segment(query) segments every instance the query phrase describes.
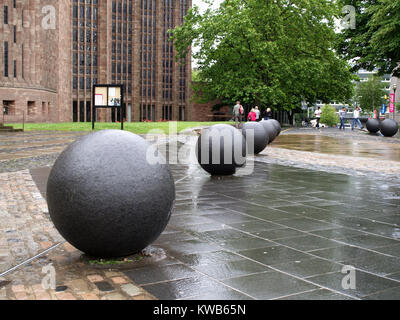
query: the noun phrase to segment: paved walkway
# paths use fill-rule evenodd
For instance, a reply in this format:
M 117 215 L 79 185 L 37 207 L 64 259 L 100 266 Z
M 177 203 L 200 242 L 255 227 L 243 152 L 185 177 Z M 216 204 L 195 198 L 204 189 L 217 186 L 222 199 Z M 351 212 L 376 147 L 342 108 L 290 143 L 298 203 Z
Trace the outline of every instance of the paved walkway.
M 52 165 L 62 150 L 77 138 L 82 135 L 88 134 L 88 132 L 67 132 L 45 131 L 27 131 L 27 132 L 0 134 L 0 172 L 4 172 L 17 171 L 26 169 L 42 167 Z
M 165 250 L 166 258 L 156 262 L 131 266 L 127 269 L 110 270 L 89 264 L 82 254 L 64 241 L 50 223 L 44 198 L 46 177 L 50 167 L 12 172 L 0 173 L 0 274 L 48 248 L 48 252 L 0 278 L 0 299 L 233 299 L 400 299 L 400 293 L 400 184 L 394 182 L 260 162 L 255 162 L 255 174 L 211 179 L 200 168 L 171 165 L 177 188 L 177 199 L 174 213 L 166 230 L 153 245 Z M 344 289 L 341 282 L 346 275 L 341 272 L 344 265 L 354 266 L 356 270 L 356 290 Z M 56 268 L 56 290 L 43 288 L 41 284 L 50 263 Z
M 273 143 L 269 148 L 265 149 L 262 153 L 265 157 L 258 159 L 267 163 L 273 163 L 335 173 L 342 173 L 350 175 L 363 176 L 374 176 L 383 180 L 400 182 L 400 138 L 387 138 L 358 130 L 348 130 L 344 132 L 336 129 L 328 128 L 320 130 L 309 128 L 295 128 L 284 131 Z

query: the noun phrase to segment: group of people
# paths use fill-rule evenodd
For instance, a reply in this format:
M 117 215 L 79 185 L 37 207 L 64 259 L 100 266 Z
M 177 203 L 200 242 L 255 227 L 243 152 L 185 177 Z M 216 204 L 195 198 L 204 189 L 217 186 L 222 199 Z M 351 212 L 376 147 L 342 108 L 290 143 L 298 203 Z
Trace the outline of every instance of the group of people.
M 351 129 L 354 130 L 354 127 L 357 125 L 361 130 L 364 128 L 361 123 L 360 119 L 361 111 L 362 111 L 360 107 L 357 106 L 353 113 L 353 119 L 351 125 Z M 343 129 L 344 131 L 345 129 L 345 119 L 347 112 L 347 111 L 346 107 L 344 107 L 339 111 L 340 125 L 339 130 Z
M 261 113 L 258 106 L 253 107 L 247 115 L 247 121 L 261 121 L 261 119 L 268 120 L 272 118 L 272 112 L 270 108 L 267 108 L 263 113 L 261 118 Z M 242 122 L 245 112 L 243 107 L 238 100 L 233 108 L 233 116 L 235 123 L 235 127 L 239 128 Z M 360 117 L 361 113 L 361 109 L 358 105 L 353 112 L 353 119 L 351 125 L 353 131 L 356 125 L 361 129 L 365 128 L 361 125 Z M 345 119 L 347 112 L 346 106 L 339 111 L 340 125 L 339 130 L 345 130 Z M 316 120 L 316 128 L 320 128 L 320 123 L 322 111 L 320 107 L 317 107 L 317 109 L 314 113 Z
M 361 123 L 360 118 L 361 113 L 362 109 L 358 106 L 354 109 L 353 115 L 353 119 L 351 125 L 353 131 L 356 125 L 362 130 L 364 128 Z M 339 130 L 345 130 L 345 120 L 347 112 L 346 106 L 345 108 L 344 106 L 339 112 L 340 123 Z M 317 122 L 316 123 L 316 127 L 319 128 L 320 126 L 320 121 L 322 112 L 320 107 L 317 107 L 317 109 L 314 114 Z
M 270 108 L 267 108 L 263 113 L 261 118 L 261 113 L 258 106 L 255 106 L 255 107 L 251 109 L 247 116 L 247 121 L 261 121 L 262 117 L 264 120 L 268 120 L 272 118 L 272 112 Z M 233 108 L 233 116 L 235 123 L 235 125 L 238 129 L 241 124 L 242 120 L 242 119 L 245 114 L 243 106 L 240 103 L 240 101 L 237 101 L 235 106 Z

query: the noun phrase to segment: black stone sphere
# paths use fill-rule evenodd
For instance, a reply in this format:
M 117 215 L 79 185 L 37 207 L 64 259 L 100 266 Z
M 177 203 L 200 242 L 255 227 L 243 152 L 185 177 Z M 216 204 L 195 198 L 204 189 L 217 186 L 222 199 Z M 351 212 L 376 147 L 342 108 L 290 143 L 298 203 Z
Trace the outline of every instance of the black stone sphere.
M 269 144 L 273 142 L 274 141 L 276 137 L 278 132 L 272 120 L 266 120 L 259 122 L 264 128 L 265 132 L 266 131 L 268 138 L 269 141 L 268 142 Z
M 148 161 L 148 149 L 155 154 L 155 149 L 149 149 L 150 144 L 138 135 L 121 130 L 103 130 L 83 137 L 70 145 L 57 159 L 49 175 L 47 186 L 47 199 L 50 216 L 56 228 L 65 239 L 78 249 L 92 256 L 99 257 L 118 257 L 130 255 L 138 252 L 156 240 L 165 228 L 170 218 L 175 198 L 175 186 L 173 178 L 164 157 L 157 155 L 162 164 L 152 164 L 156 161 Z
M 275 136 L 279 136 L 281 131 L 281 127 L 280 123 L 276 120 L 274 119 L 270 119 L 274 125 L 277 131 L 277 135 Z
M 231 175 L 235 173 L 237 168 L 244 166 L 246 159 L 246 142 L 240 131 L 231 125 L 221 124 L 217 124 L 203 130 L 197 141 L 196 148 L 196 157 L 201 167 L 206 171 L 212 175 Z
M 366 127 L 369 132 L 373 133 L 377 133 L 380 129 L 380 124 L 379 120 L 375 119 L 369 119 L 366 124 Z
M 393 137 L 398 132 L 399 126 L 398 128 L 398 124 L 395 120 L 389 119 L 384 119 L 380 124 L 380 132 L 386 137 Z
M 269 139 L 266 131 L 263 126 L 258 122 L 245 122 L 247 123 L 243 124 L 242 131 L 243 134 L 249 147 L 252 142 L 254 146 L 254 154 L 257 154 L 264 150 L 265 148 L 268 144 Z M 247 137 L 248 132 L 247 131 L 249 130 L 254 130 L 254 141 L 250 141 L 248 135 Z

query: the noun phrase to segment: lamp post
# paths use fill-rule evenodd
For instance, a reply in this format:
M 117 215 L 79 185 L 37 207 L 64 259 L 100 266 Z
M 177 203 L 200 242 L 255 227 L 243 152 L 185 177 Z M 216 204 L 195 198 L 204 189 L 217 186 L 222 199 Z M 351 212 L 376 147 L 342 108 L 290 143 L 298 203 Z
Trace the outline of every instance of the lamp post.
M 394 105 L 393 120 L 396 120 L 396 94 L 397 84 L 396 81 L 393 85 L 394 95 L 393 103 Z

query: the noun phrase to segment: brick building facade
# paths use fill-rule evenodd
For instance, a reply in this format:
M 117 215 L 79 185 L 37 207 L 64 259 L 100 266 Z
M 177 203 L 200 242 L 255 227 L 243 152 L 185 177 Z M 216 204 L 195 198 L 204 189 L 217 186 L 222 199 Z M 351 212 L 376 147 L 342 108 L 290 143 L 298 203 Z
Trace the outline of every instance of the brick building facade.
M 68 33 L 65 29 L 52 28 L 51 22 L 58 19 L 61 24 L 65 24 L 65 12 L 70 8 L 68 0 L 60 0 L 56 2 L 47 0 L 0 0 L 0 25 L 0 102 L 4 107 L 9 120 L 20 121 L 23 110 L 28 121 L 64 121 L 68 119 L 68 115 L 64 108 L 71 104 L 70 93 L 70 82 L 68 78 L 71 72 L 68 67 L 70 59 L 68 52 L 69 47 L 67 43 Z M 56 15 L 53 20 L 43 19 L 47 17 L 48 13 Z
M 40 122 L 91 121 L 92 84 L 124 84 L 124 117 L 127 121 L 156 120 L 190 120 L 190 91 L 191 65 L 190 56 L 184 61 L 176 62 L 174 50 L 167 31 L 182 23 L 185 15 L 192 4 L 189 0 L 0 0 L 0 103 L 4 106 L 8 118 L 19 122 L 23 111 L 28 122 Z M 116 110 L 102 110 L 97 113 L 97 121 L 114 121 L 120 118 Z

